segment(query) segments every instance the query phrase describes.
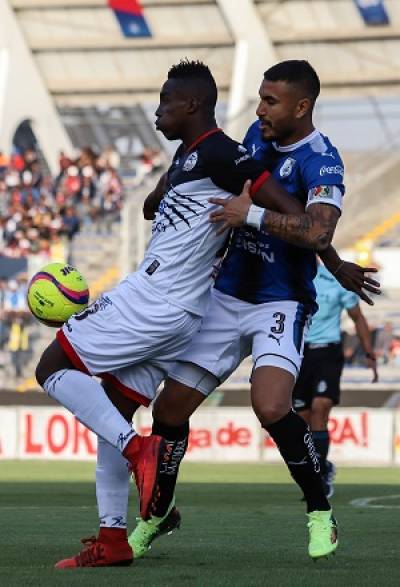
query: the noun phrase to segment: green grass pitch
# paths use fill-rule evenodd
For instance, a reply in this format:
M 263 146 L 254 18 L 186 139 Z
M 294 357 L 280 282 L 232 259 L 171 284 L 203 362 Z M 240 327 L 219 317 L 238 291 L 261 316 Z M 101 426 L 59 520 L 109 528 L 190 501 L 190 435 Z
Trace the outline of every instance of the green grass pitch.
M 340 546 L 336 556 L 313 563 L 306 554 L 307 536 L 303 504 L 299 501 L 300 494 L 283 467 L 264 464 L 248 465 L 225 465 L 187 464 L 183 466 L 178 492 L 178 502 L 183 518 L 181 531 L 156 541 L 148 555 L 129 567 L 57 571 L 52 568 L 55 562 L 78 551 L 80 538 L 97 532 L 94 484 L 94 464 L 85 463 L 2 461 L 0 465 L 0 581 L 1 587 L 26 586 L 38 587 L 80 585 L 106 587 L 255 586 L 350 586 L 400 586 L 400 470 L 395 468 L 343 468 L 339 470 L 333 504 L 339 523 Z M 375 498 L 363 503 L 368 507 L 354 506 L 351 501 L 363 498 Z M 134 524 L 136 500 L 132 499 L 131 524 Z

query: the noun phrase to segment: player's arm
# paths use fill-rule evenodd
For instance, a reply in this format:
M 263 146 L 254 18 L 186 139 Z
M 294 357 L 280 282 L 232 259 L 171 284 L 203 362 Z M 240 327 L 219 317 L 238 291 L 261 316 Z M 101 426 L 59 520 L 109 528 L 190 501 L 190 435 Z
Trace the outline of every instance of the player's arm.
M 272 177 L 268 177 L 255 193 L 251 193 L 251 183 L 246 181 L 241 195 L 228 201 L 216 198 L 210 199 L 212 203 L 218 204 L 222 207 L 210 215 L 210 222 L 222 222 L 220 232 L 232 227 L 238 227 L 245 224 L 266 230 L 269 234 L 301 247 L 308 248 L 319 252 L 325 250 L 331 243 L 336 225 L 340 215 L 340 210 L 331 204 L 312 204 L 306 211 L 302 210 L 299 202 L 300 212 L 282 213 L 273 209 L 272 204 L 276 208 L 288 210 L 289 206 L 293 209 L 295 198 L 290 196 Z M 269 209 L 261 211 L 259 207 Z
M 378 375 L 376 363 L 376 358 L 373 349 L 370 331 L 366 319 L 361 310 L 359 304 L 351 308 L 347 309 L 348 314 L 354 323 L 356 332 L 365 354 L 368 367 L 373 370 L 373 377 L 372 381 L 373 383 L 378 381 Z
M 158 209 L 160 203 L 164 195 L 165 191 L 166 178 L 166 174 L 163 174 L 160 178 L 156 186 L 153 191 L 149 193 L 144 202 L 143 209 L 143 215 L 146 220 L 153 220 Z
M 367 275 L 369 273 L 376 273 L 378 269 L 370 267 L 362 267 L 357 264 L 342 260 L 333 246 L 331 245 L 325 250 L 320 252 L 319 254 L 325 266 L 345 289 L 355 293 L 364 301 L 370 305 L 374 305 L 373 300 L 366 294 L 364 290 L 377 295 L 381 294 L 380 283 Z

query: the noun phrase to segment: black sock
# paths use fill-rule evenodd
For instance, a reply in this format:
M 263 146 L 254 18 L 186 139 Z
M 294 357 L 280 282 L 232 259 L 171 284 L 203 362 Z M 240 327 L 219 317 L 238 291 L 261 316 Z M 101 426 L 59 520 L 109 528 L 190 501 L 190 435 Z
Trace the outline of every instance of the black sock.
M 321 468 L 321 473 L 323 476 L 326 475 L 326 464 L 330 441 L 329 438 L 329 434 L 327 430 L 322 430 L 320 431 L 313 431 L 312 434 L 313 439 L 315 448 L 318 454 Z
M 185 454 L 188 445 L 189 429 L 189 421 L 179 427 L 171 427 L 155 420 L 153 421 L 152 434 L 162 436 L 166 442 L 166 446 L 165 457 L 162 462 L 159 472 L 159 479 L 158 483 L 160 493 L 152 513 L 158 517 L 164 517 L 173 498 L 180 464 Z
M 307 504 L 307 512 L 318 510 L 330 510 L 330 505 L 326 498 L 320 472 L 320 466 L 317 454 L 312 439 L 312 434 L 304 420 L 297 414 L 291 410 L 287 415 L 277 422 L 267 427 L 267 430 L 277 445 L 282 456 L 293 478 L 302 490 Z

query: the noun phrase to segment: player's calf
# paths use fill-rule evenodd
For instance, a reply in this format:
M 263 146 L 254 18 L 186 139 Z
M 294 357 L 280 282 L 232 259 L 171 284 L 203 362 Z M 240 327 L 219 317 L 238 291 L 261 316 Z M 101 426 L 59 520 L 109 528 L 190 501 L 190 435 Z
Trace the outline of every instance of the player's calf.
M 130 463 L 139 495 L 140 509 L 140 517 L 145 520 L 150 519 L 152 506 L 158 490 L 158 479 L 160 467 L 165 451 L 165 440 L 160 436 L 154 435 L 143 437 L 136 434 L 129 442 L 122 453 Z
M 143 520 L 149 520 L 151 516 L 163 518 L 166 514 L 173 499 L 176 482 L 180 464 L 186 451 L 188 443 L 189 427 L 188 421 L 179 427 L 171 427 L 155 421 L 153 425 L 153 435 L 146 437 L 135 436 L 128 444 L 123 453 L 131 464 L 139 494 L 140 506 L 140 515 Z

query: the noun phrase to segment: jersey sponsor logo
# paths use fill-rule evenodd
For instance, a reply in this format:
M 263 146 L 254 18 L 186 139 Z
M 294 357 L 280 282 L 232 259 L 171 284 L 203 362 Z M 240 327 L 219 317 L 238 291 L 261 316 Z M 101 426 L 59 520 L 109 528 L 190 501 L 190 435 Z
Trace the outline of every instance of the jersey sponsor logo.
M 344 174 L 344 169 L 341 165 L 327 166 L 323 165 L 320 169 L 320 176 L 328 175 L 331 174 L 335 174 L 343 176 Z
M 268 251 L 270 244 L 259 241 L 255 239 L 253 233 L 247 232 L 240 232 L 236 241 L 235 246 L 238 248 L 243 249 L 247 252 L 254 255 L 261 257 L 262 261 L 270 263 L 274 263 L 275 261 L 274 251 Z
M 333 199 L 334 197 L 334 193 L 333 186 L 320 185 L 315 187 L 310 190 L 310 197 L 312 198 Z
M 95 314 L 100 311 L 104 311 L 108 306 L 113 305 L 112 300 L 107 296 L 102 295 L 99 299 L 94 302 L 81 312 L 72 316 L 76 321 L 80 321 L 86 318 L 90 315 Z M 68 328 L 68 322 L 67 325 Z
M 183 166 L 183 170 L 188 172 L 192 170 L 196 165 L 198 160 L 198 153 L 195 151 L 188 156 Z
M 246 153 L 246 154 L 242 156 L 234 161 L 236 165 L 238 165 L 243 162 L 251 158 L 251 155 L 248 153 Z
M 296 163 L 296 160 L 292 158 L 287 158 L 282 165 L 280 169 L 279 174 L 281 178 L 285 178 L 289 176 L 291 174 Z
M 313 442 L 312 436 L 310 432 L 309 432 L 304 435 L 304 443 L 311 461 L 313 465 L 315 473 L 319 473 L 320 471 L 320 464 L 318 455 L 316 451 L 315 446 Z

